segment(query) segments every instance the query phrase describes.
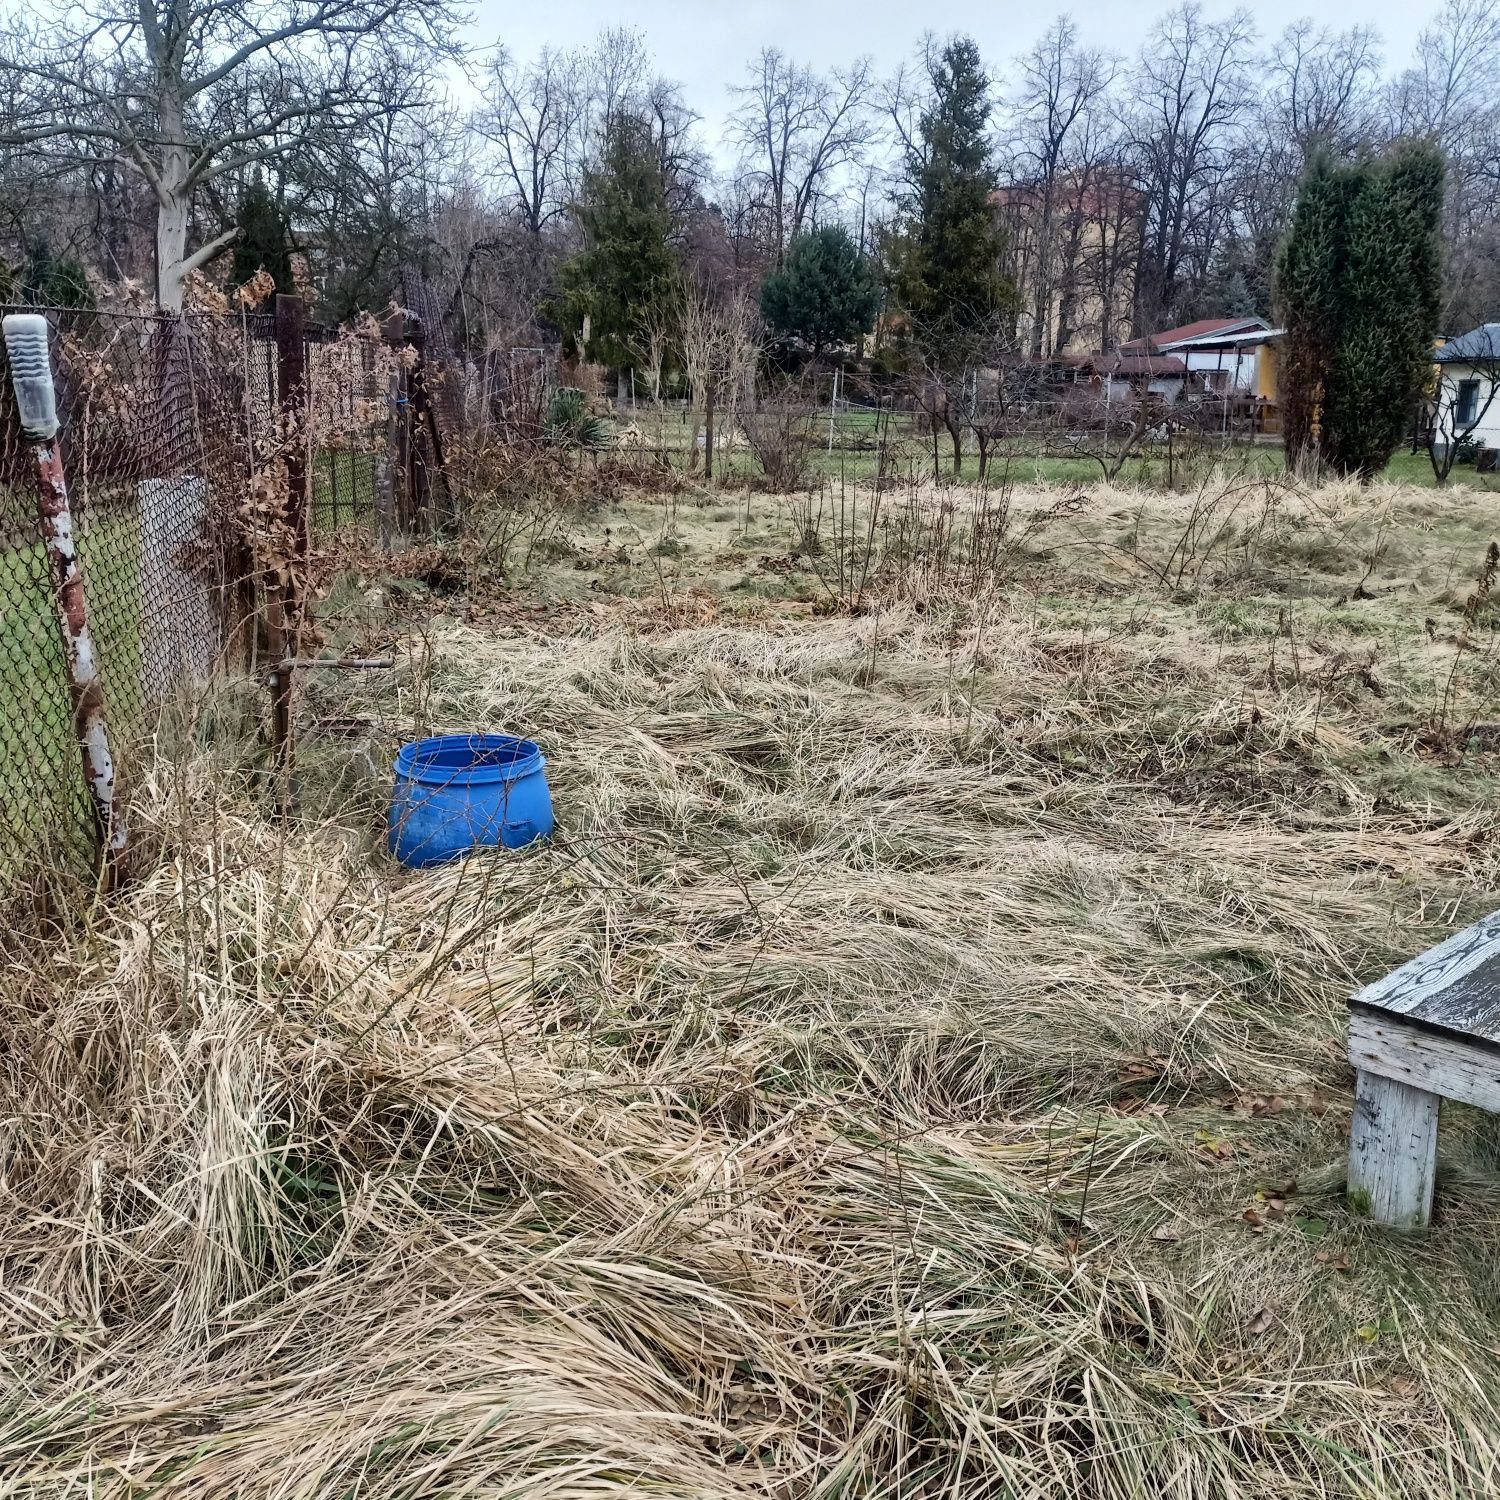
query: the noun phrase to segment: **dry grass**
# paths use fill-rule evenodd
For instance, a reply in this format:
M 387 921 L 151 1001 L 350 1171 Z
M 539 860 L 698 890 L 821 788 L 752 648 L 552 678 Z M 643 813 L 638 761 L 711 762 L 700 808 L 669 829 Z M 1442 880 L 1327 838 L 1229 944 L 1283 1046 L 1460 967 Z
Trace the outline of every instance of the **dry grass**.
M 1500 1196 L 1487 1132 L 1458 1110 L 1444 1128 L 1440 1221 L 1425 1242 L 1391 1242 L 1346 1210 L 1340 1189 L 1350 1093 L 1340 1031 L 1347 990 L 1495 900 L 1494 755 L 1416 734 L 1453 652 L 1426 584 L 1369 605 L 1388 634 L 1344 631 L 1259 573 L 1236 592 L 1169 598 L 1111 547 L 1091 572 L 1062 544 L 975 598 L 923 597 L 832 620 L 761 606 L 733 616 L 655 576 L 639 599 L 520 624 L 444 624 L 391 681 L 316 688 L 312 711 L 380 710 L 390 728 L 522 725 L 548 748 L 563 834 L 553 847 L 409 875 L 376 853 L 382 788 L 339 741 L 308 746 L 303 824 L 280 828 L 258 815 L 245 743 L 216 720 L 189 750 L 163 756 L 139 809 L 152 868 L 116 908 L 42 946 L 13 939 L 0 993 L 0 1496 L 867 1497 L 1481 1495 L 1500 1481 L 1496 1338 Z M 1448 544 L 1404 511 L 1391 531 L 1404 575 L 1427 577 Z M 1471 649 L 1453 712 L 1474 721 L 1488 679 Z M 1383 645 L 1365 676 L 1327 666 L 1371 638 Z M 1165 557 L 1171 517 L 1152 513 L 1136 550 Z

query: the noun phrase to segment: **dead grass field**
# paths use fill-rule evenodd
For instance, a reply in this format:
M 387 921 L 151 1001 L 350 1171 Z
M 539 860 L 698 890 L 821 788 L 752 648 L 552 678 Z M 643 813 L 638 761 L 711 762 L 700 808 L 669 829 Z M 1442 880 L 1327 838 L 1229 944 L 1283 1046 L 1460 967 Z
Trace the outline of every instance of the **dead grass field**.
M 494 549 L 406 560 L 394 581 L 349 565 L 328 593 L 329 644 L 397 644 L 402 664 L 388 677 L 325 674 L 304 690 L 301 820 L 280 826 L 262 815 L 236 694 L 220 694 L 188 734 L 164 735 L 155 781 L 137 801 L 147 871 L 118 906 L 40 942 L 11 936 L 0 999 L 0 1496 L 939 1497 L 1481 1496 L 1500 1483 L 1500 1134 L 1462 1108 L 1445 1114 L 1437 1223 L 1412 1242 L 1373 1232 L 1341 1195 L 1350 1095 L 1341 1028 L 1348 990 L 1498 903 L 1495 607 L 1476 586 L 1496 524 L 1490 499 L 1468 491 L 1293 491 L 1238 482 L 1170 498 L 1103 490 L 978 497 L 957 492 L 787 499 L 684 495 L 496 524 Z M 412 875 L 378 852 L 389 750 L 413 731 L 495 726 L 527 731 L 547 749 L 561 832 L 553 845 Z

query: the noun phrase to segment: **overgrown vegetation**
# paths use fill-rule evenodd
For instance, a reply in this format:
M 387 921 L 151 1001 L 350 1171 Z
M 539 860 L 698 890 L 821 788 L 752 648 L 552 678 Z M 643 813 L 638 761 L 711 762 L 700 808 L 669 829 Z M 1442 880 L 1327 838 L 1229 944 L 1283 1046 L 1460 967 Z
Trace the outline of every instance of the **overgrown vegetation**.
M 143 878 L 116 906 L 9 943 L 0 979 L 6 1167 L 0 1257 L 7 1321 L 0 1468 L 14 1497 L 292 1493 L 877 1497 L 897 1494 L 1433 1497 L 1485 1493 L 1497 1482 L 1493 1309 L 1500 1198 L 1486 1132 L 1461 1110 L 1445 1117 L 1438 1223 L 1420 1245 L 1375 1234 L 1341 1195 L 1350 1096 L 1341 1032 L 1347 991 L 1496 901 L 1493 554 L 1484 502 L 1471 494 L 1237 480 L 1162 498 L 1124 491 L 839 490 L 805 500 L 581 499 L 499 579 L 474 541 L 383 562 L 345 551 L 318 626 L 332 652 L 395 651 L 393 675 L 310 674 L 299 708 L 299 818 L 270 821 L 234 693 L 216 693 L 188 735 L 167 724 L 136 808 Z M 484 725 L 525 729 L 546 748 L 562 833 L 551 846 L 411 875 L 380 853 L 389 752 L 411 734 Z

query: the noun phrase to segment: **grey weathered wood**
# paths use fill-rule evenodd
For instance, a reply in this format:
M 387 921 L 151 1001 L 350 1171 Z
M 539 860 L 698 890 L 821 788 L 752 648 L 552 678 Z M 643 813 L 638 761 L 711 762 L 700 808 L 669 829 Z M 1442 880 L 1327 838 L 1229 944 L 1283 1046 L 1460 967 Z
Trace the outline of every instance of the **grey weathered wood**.
M 1357 1072 L 1348 1179 L 1351 1200 L 1365 1208 L 1377 1223 L 1398 1228 L 1422 1228 L 1429 1222 L 1433 1195 L 1440 1097 L 1426 1090 L 1361 1069 Z
M 1363 1200 L 1377 1222 L 1405 1227 L 1425 1226 L 1430 1216 L 1440 1101 L 1447 1097 L 1500 1113 L 1500 915 L 1497 911 L 1361 990 L 1351 1001 L 1348 1054 L 1357 1072 L 1349 1177 L 1351 1199 Z
M 1500 1046 L 1500 911 L 1458 933 L 1362 990 L 1353 998 L 1353 1005 L 1400 1015 L 1417 1022 L 1445 1028 Z
M 1500 1051 L 1462 1036 L 1411 1025 L 1401 1018 L 1355 1008 L 1350 1009 L 1348 1056 L 1356 1069 L 1381 1075 L 1448 1098 L 1500 1114 Z

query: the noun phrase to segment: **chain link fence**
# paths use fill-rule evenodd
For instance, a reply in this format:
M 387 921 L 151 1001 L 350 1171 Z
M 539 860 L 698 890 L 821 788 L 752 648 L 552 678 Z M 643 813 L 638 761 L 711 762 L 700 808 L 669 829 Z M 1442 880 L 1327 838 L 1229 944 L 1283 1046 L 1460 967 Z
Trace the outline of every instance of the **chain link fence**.
M 439 428 L 419 429 L 409 392 L 423 389 L 419 356 L 388 329 L 340 330 L 296 323 L 298 344 L 291 350 L 273 312 L 161 315 L 47 310 L 60 425 L 58 438 L 120 777 L 127 791 L 141 771 L 141 753 L 166 698 L 227 662 L 247 663 L 264 635 L 266 600 L 313 539 L 352 529 L 389 541 L 392 526 L 428 524 Z M 0 718 L 0 889 L 27 882 L 37 870 L 90 867 L 98 833 L 85 787 L 52 582 L 38 518 L 35 448 L 21 431 L 7 367 L 0 381 L 0 683 L 8 708 Z M 300 361 L 300 379 L 288 380 L 288 360 Z

